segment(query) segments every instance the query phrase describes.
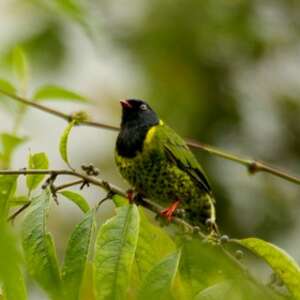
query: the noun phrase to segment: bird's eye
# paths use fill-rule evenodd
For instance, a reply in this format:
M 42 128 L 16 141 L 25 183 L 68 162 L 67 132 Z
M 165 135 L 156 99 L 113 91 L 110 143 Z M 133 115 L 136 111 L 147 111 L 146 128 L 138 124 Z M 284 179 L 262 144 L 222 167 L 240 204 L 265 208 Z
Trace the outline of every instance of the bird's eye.
M 147 105 L 145 104 L 141 104 L 140 107 L 140 109 L 144 111 L 148 109 Z

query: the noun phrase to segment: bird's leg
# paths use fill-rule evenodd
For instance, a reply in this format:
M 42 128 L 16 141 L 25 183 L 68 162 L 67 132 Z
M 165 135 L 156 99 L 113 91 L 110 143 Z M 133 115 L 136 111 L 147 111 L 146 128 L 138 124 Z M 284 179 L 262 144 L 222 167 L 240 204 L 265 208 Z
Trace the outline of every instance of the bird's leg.
M 130 189 L 128 191 L 127 189 L 126 195 L 127 193 L 127 197 L 128 199 L 130 204 L 132 204 L 134 201 L 134 190 Z
M 139 203 L 145 196 L 144 194 L 139 191 L 131 189 L 129 189 L 129 191 L 128 189 L 126 193 L 130 204 L 136 203 L 135 204 L 139 205 Z
M 178 199 L 173 202 L 172 202 L 170 206 L 160 212 L 160 216 L 166 218 L 170 223 L 172 219 L 172 217 L 175 211 L 179 205 L 180 204 L 180 200 Z

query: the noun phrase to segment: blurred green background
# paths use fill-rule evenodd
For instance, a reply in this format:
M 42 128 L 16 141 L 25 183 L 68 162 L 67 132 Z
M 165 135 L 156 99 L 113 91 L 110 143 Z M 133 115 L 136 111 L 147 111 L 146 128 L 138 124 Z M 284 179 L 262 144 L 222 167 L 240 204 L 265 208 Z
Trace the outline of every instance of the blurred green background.
M 234 153 L 264 160 L 300 175 L 300 2 L 295 0 L 187 0 L 160 1 L 156 0 L 94 0 L 86 1 L 0 0 L 0 77 L 11 77 L 10 52 L 18 43 L 27 51 L 31 65 L 30 91 L 43 83 L 55 83 L 77 91 L 93 100 L 93 104 L 87 107 L 71 103 L 46 103 L 67 113 L 85 108 L 95 120 L 117 125 L 120 119 L 119 98 L 139 98 L 147 100 L 166 122 L 183 136 L 216 146 Z M 248 175 L 245 168 L 197 150 L 197 155 L 209 177 L 217 199 L 217 216 L 222 231 L 233 237 L 256 236 L 273 242 L 285 249 L 299 261 L 300 199 L 300 187 L 266 174 Z M 71 137 L 71 160 L 76 167 L 91 161 L 100 168 L 102 177 L 119 185 L 126 186 L 118 174 L 113 161 L 114 143 L 117 133 L 89 128 L 76 128 Z M 20 132 L 31 137 L 30 141 L 17 151 L 12 164 L 17 168 L 25 166 L 29 147 L 33 152 L 44 151 L 49 154 L 52 167 L 59 168 L 64 166 L 58 155 L 58 139 L 66 123 L 49 115 L 31 110 L 25 116 Z M 64 248 L 69 231 L 81 216 L 72 205 L 62 204 L 57 210 L 52 225 L 59 247 Z M 10 112 L 0 106 L 0 131 L 11 130 L 14 119 L 14 111 Z M 92 203 L 99 201 L 99 194 L 92 189 L 84 192 Z M 113 213 L 109 204 L 103 210 L 103 220 Z

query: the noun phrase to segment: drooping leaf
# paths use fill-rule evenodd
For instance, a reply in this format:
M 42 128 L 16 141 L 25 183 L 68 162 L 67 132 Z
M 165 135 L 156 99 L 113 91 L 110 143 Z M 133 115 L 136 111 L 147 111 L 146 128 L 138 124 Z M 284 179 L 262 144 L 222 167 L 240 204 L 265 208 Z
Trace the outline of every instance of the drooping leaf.
M 136 248 L 138 239 L 139 227 L 139 214 L 136 205 L 126 205 L 116 209 L 118 210 L 116 216 L 107 221 L 100 229 L 96 241 L 94 264 L 94 273 L 96 296 L 96 300 L 109 300 L 126 299 L 126 296 Z
M 13 84 L 8 81 L 4 79 L 1 79 L 0 77 L 0 89 L 4 91 L 5 92 L 9 93 L 14 94 L 16 93 L 16 89 Z
M 21 265 L 22 261 L 18 246 L 16 237 L 13 234 L 11 230 L 6 222 L 2 220 L 0 223 L 0 280 L 2 284 L 2 288 L 3 294 L 6 300 L 27 300 L 26 289 L 23 275 L 21 271 Z
M 23 87 L 24 87 L 24 84 L 27 84 L 29 75 L 29 70 L 27 58 L 25 53 L 21 47 L 16 47 L 13 52 L 13 66 L 17 79 L 21 82 Z
M 16 94 L 16 89 L 12 83 L 4 79 L 0 79 L 0 103 L 7 111 L 11 113 L 15 113 L 18 106 L 18 104 L 3 93 L 2 92 L 2 91 L 10 94 Z
M 48 294 L 53 299 L 63 299 L 62 294 L 62 289 L 61 280 L 54 243 L 52 237 L 47 229 L 47 220 L 49 207 L 51 199 L 50 193 L 45 189 L 38 197 L 34 198 L 22 225 L 22 241 L 26 263 L 28 272 Z
M 68 101 L 83 102 L 87 102 L 87 99 L 79 94 L 72 91 L 59 86 L 50 85 L 46 85 L 41 87 L 35 92 L 33 99 L 36 100 L 40 101 L 47 100 L 57 100 Z
M 165 300 L 174 299 L 171 292 L 172 287 L 174 283 L 175 278 L 178 268 L 180 257 L 180 252 L 177 252 L 165 258 L 157 264 L 153 266 L 153 268 L 148 272 L 139 289 L 138 298 L 140 300 L 150 300 L 154 299 L 159 300 Z
M 17 147 L 24 143 L 27 139 L 23 137 L 18 137 L 18 136 L 6 133 L 2 133 L 1 135 L 0 133 L 0 147 L 1 159 L 0 164 L 1 168 L 8 168 L 10 165 L 12 156 Z
M 85 198 L 81 195 L 75 192 L 67 190 L 63 190 L 65 191 L 58 192 L 62 195 L 73 202 L 74 203 L 85 213 L 89 211 L 90 209 L 89 205 Z
M 67 127 L 65 129 L 60 139 L 59 149 L 61 157 L 65 161 L 68 166 L 70 166 L 68 156 L 68 143 L 69 135 L 76 122 L 73 119 L 73 121 L 69 123 Z
M 84 218 L 75 228 L 68 243 L 66 254 L 62 271 L 62 276 L 64 288 L 64 299 L 71 300 L 79 299 L 80 294 L 86 268 L 87 264 L 88 256 L 91 244 L 93 234 L 95 227 L 95 211 L 90 211 Z
M 16 190 L 17 180 L 18 176 L 14 175 L 9 175 L 11 176 L 0 176 L 0 221 L 6 220 L 8 213 L 10 202 L 12 199 Z
M 296 261 L 283 250 L 276 246 L 272 244 L 262 240 L 255 238 L 248 238 L 243 240 L 235 241 L 239 244 L 248 249 L 256 255 L 260 257 L 268 263 L 268 264 L 279 277 L 286 286 L 290 292 L 292 296 L 296 299 L 300 299 L 300 269 Z
M 29 169 L 48 169 L 49 165 L 48 159 L 46 154 L 42 152 L 38 153 L 32 154 L 29 155 L 28 166 Z M 38 186 L 42 181 L 46 175 L 40 174 L 36 175 L 27 175 L 26 179 L 26 183 L 29 190 L 31 191 L 38 187 Z

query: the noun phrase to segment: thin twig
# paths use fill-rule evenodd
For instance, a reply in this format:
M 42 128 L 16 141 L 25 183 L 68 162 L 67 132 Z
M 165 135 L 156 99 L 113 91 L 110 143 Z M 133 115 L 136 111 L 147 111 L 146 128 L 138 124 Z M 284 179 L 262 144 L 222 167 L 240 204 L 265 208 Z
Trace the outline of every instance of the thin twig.
M 81 184 L 85 181 L 84 180 L 80 180 L 82 179 L 74 181 L 68 182 L 66 183 L 55 187 L 55 190 L 56 192 L 61 190 L 67 188 Z
M 7 221 L 9 221 L 13 222 L 16 217 L 28 207 L 31 203 L 32 202 L 29 202 L 25 204 L 14 213 L 12 215 L 8 217 Z
M 186 140 L 187 144 L 192 148 L 199 149 L 207 152 L 213 155 L 218 156 L 224 159 L 232 161 L 242 165 L 246 167 L 251 174 L 262 172 L 268 173 L 281 178 L 290 182 L 300 185 L 300 177 L 298 176 L 291 175 L 287 172 L 279 169 L 261 161 L 240 157 L 234 154 L 230 153 L 224 151 L 208 145 L 194 141 L 190 140 Z M 15 100 L 40 110 L 58 117 L 63 119 L 69 122 L 74 118 L 74 116 L 59 111 L 49 107 L 41 104 L 13 94 L 0 89 L 0 93 L 1 93 Z M 88 126 L 116 131 L 118 131 L 119 127 L 97 122 L 91 121 L 80 121 L 78 125 Z

